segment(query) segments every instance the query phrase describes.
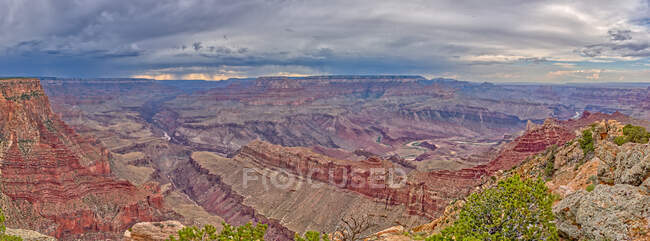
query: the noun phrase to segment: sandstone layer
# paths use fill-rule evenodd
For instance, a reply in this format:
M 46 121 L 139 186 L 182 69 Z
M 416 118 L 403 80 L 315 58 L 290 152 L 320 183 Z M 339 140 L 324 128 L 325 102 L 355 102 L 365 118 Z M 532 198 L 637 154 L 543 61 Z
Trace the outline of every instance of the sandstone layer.
M 49 101 L 37 79 L 12 79 L 0 81 L 2 95 L 0 99 L 0 135 L 0 152 L 3 192 L 6 197 L 3 206 L 7 207 L 8 226 L 35 230 L 62 239 L 81 239 L 110 238 L 115 237 L 129 226 L 139 221 L 155 220 L 161 216 L 162 195 L 135 186 L 125 180 L 119 180 L 112 176 L 108 160 L 110 154 L 94 140 L 79 136 L 56 115 L 51 112 Z

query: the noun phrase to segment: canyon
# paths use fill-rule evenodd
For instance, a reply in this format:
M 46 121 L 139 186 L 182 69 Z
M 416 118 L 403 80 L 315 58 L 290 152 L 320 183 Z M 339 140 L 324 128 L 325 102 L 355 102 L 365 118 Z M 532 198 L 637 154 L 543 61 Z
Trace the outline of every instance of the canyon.
M 28 228 L 60 238 L 77 237 L 88 240 L 99 236 L 80 233 L 119 233 L 136 222 L 178 220 L 185 225 L 219 225 L 223 221 L 237 225 L 252 221 L 269 224 L 268 240 L 291 240 L 294 234 L 312 230 L 330 232 L 339 228 L 343 219 L 354 217 L 369 218 L 375 225 L 366 232 L 372 233 L 397 224 L 409 227 L 425 224 L 442 215 L 449 204 L 464 197 L 497 173 L 508 170 L 552 145 L 562 145 L 575 138 L 577 129 L 603 119 L 614 119 L 624 123 L 646 124 L 640 120 L 648 119 L 648 87 L 510 85 L 466 82 L 447 79 L 428 79 L 418 76 L 315 76 L 311 77 L 267 77 L 218 81 L 159 81 L 140 79 L 70 79 L 42 78 L 40 87 L 37 80 L 12 86 L 5 96 L 6 110 L 37 114 L 4 115 L 3 130 L 8 141 L 2 142 L 3 178 L 6 182 L 3 198 L 20 210 L 78 205 L 71 217 L 94 219 L 92 227 L 75 226 L 55 214 L 30 218 L 35 221 L 9 223 L 9 227 Z M 402 186 L 381 185 L 374 188 L 370 183 L 387 184 L 394 180 L 369 170 L 403 170 Z M 118 209 L 96 210 L 80 204 L 100 206 L 106 202 L 117 202 Z M 292 180 L 291 185 L 269 185 L 285 178 Z M 20 125 L 16 118 L 35 120 Z M 50 229 L 52 223 L 60 223 L 60 230 Z M 49 171 L 30 174 L 30 168 Z M 114 219 L 97 219 L 106 214 Z M 252 178 L 245 186 L 244 178 Z M 56 185 L 44 184 L 56 180 Z
M 49 101 L 38 79 L 10 79 L 0 81 L 1 92 L 0 107 L 2 114 L 0 118 L 0 159 L 2 159 L 2 203 L 9 221 L 7 225 L 36 230 L 64 240 L 81 238 L 86 239 L 111 238 L 119 237 L 122 231 L 137 222 L 155 220 L 164 218 L 163 197 L 154 183 L 138 187 L 125 180 L 112 176 L 109 162 L 110 154 L 97 140 L 79 136 L 56 115 L 51 111 Z

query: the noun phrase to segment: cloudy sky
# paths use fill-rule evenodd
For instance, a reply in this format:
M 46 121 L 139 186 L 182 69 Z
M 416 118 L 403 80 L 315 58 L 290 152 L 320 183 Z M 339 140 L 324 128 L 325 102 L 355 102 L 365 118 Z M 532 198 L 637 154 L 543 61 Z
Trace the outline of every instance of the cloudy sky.
M 504 1 L 334 0 L 311 1 L 301 0 L 0 0 L 0 76 L 117 77 L 146 77 L 160 79 L 220 79 L 269 75 L 382 74 L 418 74 L 428 77 L 446 77 L 472 81 L 511 82 L 650 82 L 650 0 L 613 0 L 558 1 L 508 0 Z

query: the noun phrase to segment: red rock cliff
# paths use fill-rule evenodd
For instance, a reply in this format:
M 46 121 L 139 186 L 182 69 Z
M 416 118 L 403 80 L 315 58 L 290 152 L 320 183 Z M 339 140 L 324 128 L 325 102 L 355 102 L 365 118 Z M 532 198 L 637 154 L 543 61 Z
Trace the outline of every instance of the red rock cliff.
M 619 112 L 612 115 L 587 113 L 579 120 L 559 121 L 549 118 L 543 125 L 533 126 L 522 135 L 504 146 L 496 158 L 487 163 L 470 168 L 454 171 L 443 170 L 439 171 L 424 172 L 414 171 L 409 174 L 405 186 L 397 188 L 391 188 L 387 186 L 380 188 L 373 188 L 369 183 L 377 183 L 370 173 L 371 168 L 392 168 L 391 163 L 373 158 L 361 162 L 342 160 L 318 154 L 306 148 L 300 147 L 284 147 L 259 141 L 255 141 L 242 148 L 234 158 L 251 160 L 269 168 L 280 168 L 284 170 L 320 181 L 333 183 L 342 188 L 347 189 L 389 204 L 399 204 L 406 205 L 408 213 L 433 218 L 439 216 L 446 206 L 453 200 L 461 198 L 468 194 L 488 177 L 499 170 L 507 170 L 517 165 L 527 157 L 543 151 L 548 147 L 555 144 L 562 145 L 575 137 L 575 131 L 579 128 L 590 124 L 599 119 L 623 119 Z M 353 169 L 364 170 L 358 171 L 346 179 L 342 177 L 342 170 L 346 170 L 349 175 Z
M 139 188 L 127 181 L 117 180 L 110 175 L 109 152 L 99 146 L 96 141 L 80 137 L 56 115 L 52 113 L 48 99 L 45 95 L 39 81 L 35 79 L 0 80 L 0 154 L 2 177 L 2 191 L 10 200 L 10 204 L 2 203 L 14 207 L 8 212 L 9 226 L 33 229 L 63 239 L 91 239 L 119 237 L 124 230 L 136 222 L 156 220 L 160 215 L 159 211 L 162 207 L 162 196 Z

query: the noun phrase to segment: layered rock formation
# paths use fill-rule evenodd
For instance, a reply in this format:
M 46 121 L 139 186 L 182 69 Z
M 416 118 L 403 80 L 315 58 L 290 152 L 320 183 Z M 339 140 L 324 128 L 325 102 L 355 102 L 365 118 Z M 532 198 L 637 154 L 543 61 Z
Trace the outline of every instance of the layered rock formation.
M 504 133 L 512 133 L 523 128 L 525 122 L 517 116 L 501 111 L 495 111 L 475 103 L 467 104 L 450 89 L 434 85 L 422 85 L 423 78 L 416 76 L 332 76 L 334 77 L 278 78 L 260 77 L 254 82 L 228 86 L 179 97 L 166 103 L 154 117 L 154 121 L 166 130 L 174 140 L 197 149 L 230 154 L 254 140 L 258 139 L 282 146 L 321 146 L 331 148 L 340 148 L 350 151 L 361 149 L 380 155 L 393 151 L 412 141 L 457 137 L 471 143 L 478 139 L 489 142 L 501 140 Z
M 569 128 L 562 126 L 562 122 L 549 119 L 543 125 L 530 129 L 522 136 L 507 144 L 496 158 L 486 164 L 456 171 L 441 170 L 428 172 L 416 171 L 410 173 L 404 187 L 392 188 L 384 185 L 380 188 L 372 188 L 372 184 L 386 184 L 385 180 L 377 181 L 370 171 L 374 168 L 388 170 L 395 167 L 390 162 L 386 162 L 376 158 L 369 158 L 365 161 L 355 162 L 340 160 L 313 153 L 304 148 L 289 148 L 258 141 L 254 141 L 240 150 L 234 158 L 239 159 L 247 159 L 269 168 L 278 168 L 292 173 L 323 182 L 335 183 L 341 188 L 348 189 L 390 204 L 399 204 L 406 205 L 409 213 L 434 218 L 440 215 L 449 202 L 468 194 L 476 186 L 482 183 L 484 178 L 499 170 L 509 169 L 518 164 L 527 157 L 538 153 L 555 144 L 561 145 L 575 137 L 574 132 Z M 359 170 L 351 177 L 346 180 L 341 176 L 347 173 L 353 173 L 353 170 Z
M 577 129 L 610 115 L 579 113 L 586 109 L 613 112 L 617 110 L 639 117 L 648 111 L 637 106 L 648 98 L 646 88 L 617 88 L 593 106 L 585 94 L 605 92 L 606 88 L 497 85 L 445 80 L 428 80 L 415 76 L 322 76 L 303 78 L 266 78 L 210 82 L 174 83 L 135 80 L 115 81 L 54 81 L 45 85 L 65 120 L 85 135 L 97 135 L 113 154 L 111 165 L 113 173 L 139 184 L 152 180 L 169 183 L 166 200 L 175 202 L 173 209 L 187 216 L 182 222 L 197 222 L 191 215 L 201 215 L 201 221 L 195 224 L 218 224 L 219 216 L 236 224 L 252 221 L 276 222 L 274 237 L 290 237 L 287 233 L 312 229 L 333 229 L 341 217 L 338 212 L 324 216 L 307 211 L 335 209 L 347 213 L 372 212 L 386 206 L 405 216 L 391 218 L 405 224 L 422 217 L 435 217 L 443 213 L 447 203 L 464 196 L 500 169 L 508 169 L 552 144 L 561 144 L 574 136 Z M 266 190 L 240 186 L 243 167 L 255 168 L 257 177 L 262 179 L 285 171 L 307 183 L 302 172 L 306 168 L 327 165 L 339 167 L 403 167 L 409 173 L 406 187 L 391 189 L 362 189 L 349 185 L 342 188 L 330 185 L 324 190 L 280 189 Z M 190 154 L 200 150 L 214 152 L 233 157 L 198 163 Z M 549 116 L 566 119 L 578 116 L 578 120 L 554 121 L 533 127 L 519 139 L 512 140 L 528 121 L 539 124 Z M 330 176 L 311 175 L 318 183 Z M 570 188 L 581 189 L 583 184 L 577 180 Z M 616 102 L 626 95 L 631 97 L 621 105 Z M 308 215 L 319 216 L 316 220 L 304 218 Z M 435 149 L 420 145 L 430 143 Z M 346 203 L 360 203 L 361 208 Z M 286 151 L 286 156 L 273 154 Z M 86 94 L 77 95 L 76 89 Z M 385 228 L 394 223 L 383 223 Z M 300 149 L 282 147 L 307 147 Z
M 51 112 L 49 101 L 37 79 L 11 79 L 0 81 L 0 86 L 2 93 L 0 100 L 0 152 L 3 193 L 6 197 L 2 204 L 7 208 L 8 226 L 31 229 L 63 239 L 84 238 L 111 238 L 116 237 L 129 226 L 139 221 L 148 221 L 158 219 L 162 214 L 158 209 L 162 208 L 162 196 L 147 190 L 139 188 L 126 181 L 117 179 L 112 176 L 108 160 L 110 154 L 94 140 L 79 136 L 56 115 Z
M 372 221 L 379 227 L 397 222 L 409 225 L 416 225 L 427 220 L 418 216 L 408 215 L 404 205 L 387 205 L 330 184 L 303 178 L 283 170 L 259 162 L 251 157 L 251 153 L 245 154 L 241 153 L 232 158 L 224 158 L 210 152 L 195 152 L 189 165 L 180 166 L 174 173 L 174 182 L 177 187 L 210 212 L 220 215 L 230 224 L 241 225 L 251 221 L 269 224 L 267 240 L 292 240 L 294 232 L 302 233 L 309 230 L 332 231 L 337 228 L 343 218 L 358 217 L 372 213 Z M 305 149 L 300 155 L 320 156 Z M 338 184 L 345 184 L 345 181 L 337 180 Z M 293 153 L 287 153 L 287 157 L 292 158 Z M 279 153 L 274 151 L 268 155 L 274 155 Z M 266 142 L 259 145 L 271 145 Z

